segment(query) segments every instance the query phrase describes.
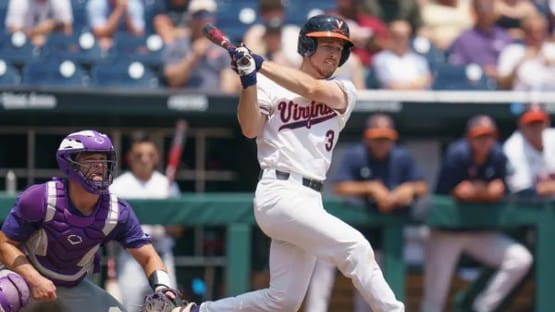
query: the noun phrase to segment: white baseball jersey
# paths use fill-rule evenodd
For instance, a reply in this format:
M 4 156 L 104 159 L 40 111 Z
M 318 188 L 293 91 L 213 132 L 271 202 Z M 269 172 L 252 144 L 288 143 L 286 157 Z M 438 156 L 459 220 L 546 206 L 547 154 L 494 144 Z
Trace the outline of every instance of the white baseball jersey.
M 299 174 L 303 176 L 321 181 L 325 180 L 332 158 L 332 153 L 341 132 L 350 116 L 356 103 L 356 89 L 351 81 L 332 79 L 345 93 L 347 97 L 347 110 L 342 114 L 321 103 L 314 102 L 284 88 L 262 75 L 257 75 L 258 100 L 261 111 L 268 116 L 262 134 L 257 138 L 258 158 L 261 168 L 272 168 Z
M 525 139 L 520 131 L 515 131 L 506 141 L 503 146 L 504 152 L 509 161 L 508 163 L 507 182 L 511 192 L 517 192 L 534 187 L 538 181 L 550 178 L 555 178 L 555 129 L 547 129 L 543 131 L 543 151 L 539 151 L 530 145 Z

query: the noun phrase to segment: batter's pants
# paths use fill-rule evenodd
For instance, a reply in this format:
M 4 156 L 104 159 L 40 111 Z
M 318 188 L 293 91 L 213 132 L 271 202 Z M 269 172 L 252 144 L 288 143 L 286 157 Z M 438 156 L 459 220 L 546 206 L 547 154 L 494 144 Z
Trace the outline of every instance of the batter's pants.
M 256 190 L 254 201 L 254 211 L 256 220 L 262 231 L 271 238 L 269 266 L 270 270 L 270 284 L 269 288 L 251 292 L 238 296 L 201 304 L 200 312 L 227 312 L 238 311 L 259 312 L 266 311 L 293 312 L 299 310 L 306 292 L 317 257 L 336 266 L 342 274 L 349 278 L 375 312 L 382 312 L 404 311 L 404 305 L 396 299 L 374 258 L 374 253 L 369 243 L 360 232 L 324 210 L 320 193 L 301 184 L 302 178 L 293 175 L 287 180 L 277 180 L 271 171 L 265 170 Z

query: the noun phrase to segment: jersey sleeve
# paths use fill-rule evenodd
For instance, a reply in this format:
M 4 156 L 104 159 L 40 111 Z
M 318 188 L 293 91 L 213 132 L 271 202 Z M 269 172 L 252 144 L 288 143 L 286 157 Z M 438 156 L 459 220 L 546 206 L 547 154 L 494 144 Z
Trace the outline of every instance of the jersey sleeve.
M 39 228 L 46 213 L 46 199 L 45 184 L 38 184 L 30 187 L 21 193 L 18 197 L 12 209 L 11 209 L 2 226 L 2 231 L 11 239 L 20 242 L 26 241 L 31 235 L 34 232 Z
M 124 200 L 119 199 L 120 209 L 121 212 L 118 224 L 114 230 L 112 238 L 120 243 L 125 248 L 137 248 L 153 242 L 150 236 L 142 230 L 140 223 L 130 204 Z
M 274 111 L 271 91 L 270 80 L 261 74 L 257 74 L 257 97 L 260 110 L 261 113 L 267 116 L 271 115 Z
M 339 114 L 340 125 L 340 129 L 344 128 L 352 113 L 356 104 L 357 98 L 357 92 L 356 88 L 352 82 L 348 80 L 334 80 L 343 91 L 347 99 L 347 106 L 345 111 L 343 114 Z

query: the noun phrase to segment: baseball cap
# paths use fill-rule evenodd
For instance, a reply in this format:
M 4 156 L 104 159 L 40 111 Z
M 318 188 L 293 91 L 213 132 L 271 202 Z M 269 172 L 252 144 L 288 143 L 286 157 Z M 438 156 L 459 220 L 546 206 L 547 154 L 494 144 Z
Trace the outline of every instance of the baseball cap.
M 549 122 L 550 118 L 548 114 L 545 110 L 540 104 L 536 103 L 530 103 L 525 110 L 521 115 L 519 118 L 519 122 L 526 124 L 536 122 Z
M 189 5 L 188 8 L 188 13 L 193 17 L 203 17 L 209 15 L 213 15 L 217 10 L 217 5 L 215 1 L 213 0 L 192 0 Z
M 490 117 L 486 115 L 478 115 L 469 119 L 467 123 L 466 134 L 468 137 L 472 138 L 484 136 L 489 136 L 498 137 L 498 132 L 497 127 L 495 121 Z
M 385 114 L 380 113 L 369 116 L 366 121 L 366 127 L 364 133 L 364 137 L 368 139 L 381 139 L 398 140 L 398 133 L 396 129 L 395 130 L 395 125 L 391 117 Z

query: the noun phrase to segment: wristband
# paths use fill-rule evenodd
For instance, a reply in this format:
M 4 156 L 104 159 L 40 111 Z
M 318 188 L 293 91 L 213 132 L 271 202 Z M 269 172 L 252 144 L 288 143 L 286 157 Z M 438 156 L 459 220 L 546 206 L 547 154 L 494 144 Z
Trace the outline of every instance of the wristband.
M 156 270 L 149 276 L 148 280 L 150 287 L 154 290 L 159 287 L 162 286 L 168 288 L 172 288 L 170 287 L 171 281 L 170 283 L 170 278 L 167 272 L 160 270 Z
M 257 82 L 256 71 L 255 71 L 251 73 L 243 76 L 240 76 L 241 83 L 243 87 L 243 89 L 245 89 L 250 86 L 255 85 Z

